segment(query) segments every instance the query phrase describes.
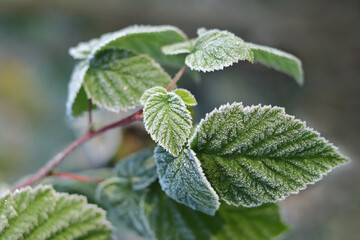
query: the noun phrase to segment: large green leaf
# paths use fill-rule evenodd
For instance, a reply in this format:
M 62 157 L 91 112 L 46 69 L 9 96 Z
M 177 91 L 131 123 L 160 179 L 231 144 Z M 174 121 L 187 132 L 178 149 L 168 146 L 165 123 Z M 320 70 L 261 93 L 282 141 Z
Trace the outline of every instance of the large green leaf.
M 151 189 L 146 192 L 141 203 L 142 210 L 150 232 L 147 234 L 154 239 L 163 240 L 171 239 L 184 240 L 201 240 L 205 239 L 220 240 L 269 240 L 284 232 L 287 228 L 281 221 L 278 211 L 278 207 L 274 204 L 265 204 L 259 207 L 251 208 L 226 206 L 222 206 L 215 216 L 210 216 L 193 210 L 181 204 L 177 203 L 168 197 L 159 189 L 158 185 L 153 185 Z
M 247 43 L 247 46 L 251 49 L 254 54 L 254 61 L 265 65 L 273 68 L 279 71 L 287 74 L 294 78 L 300 86 L 304 81 L 302 65 L 301 60 L 293 55 L 277 49 L 259 45 L 251 43 Z
M 231 105 L 225 105 L 207 115 L 198 126 L 190 142 L 191 148 L 195 151 L 207 178 L 222 199 L 228 203 L 236 205 L 253 206 L 282 199 L 292 193 L 296 193 L 305 188 L 307 184 L 320 180 L 322 176 L 337 166 L 349 161 L 339 153 L 336 148 L 317 133 L 295 118 L 286 114 L 283 108 L 264 106 L 243 107 L 240 103 L 235 103 Z
M 186 140 L 188 139 L 192 125 L 192 118 L 190 112 L 181 98 L 173 92 L 166 93 L 158 92 L 147 99 L 144 109 L 144 121 L 145 127 L 154 141 L 158 142 L 159 145 L 163 147 L 172 154 L 176 156 L 180 153 Z M 147 96 L 147 91 L 143 94 Z M 148 91 L 154 92 L 150 89 Z
M 198 29 L 198 37 L 194 45 L 190 54 L 186 58 L 185 63 L 193 70 L 207 72 L 217 70 L 221 70 L 225 67 L 231 66 L 232 64 L 237 62 L 240 60 L 247 60 L 253 63 L 253 54 L 251 50 L 244 41 L 240 38 L 231 33 L 226 31 L 222 31 L 215 29 L 207 31 L 203 29 Z
M 179 156 L 175 157 L 173 156 L 164 149 L 158 146 L 155 150 L 154 155 L 156 162 L 160 185 L 165 193 L 178 202 L 184 204 L 192 209 L 200 211 L 210 215 L 214 215 L 220 205 L 218 196 L 206 178 L 201 168 L 200 163 L 195 154 L 191 149 L 186 149 L 181 152 Z
M 8 240 L 23 239 L 35 239 L 33 240 L 45 239 L 110 239 L 110 224 L 105 218 L 105 212 L 94 205 L 88 204 L 85 197 L 74 195 L 70 195 L 63 193 L 57 193 L 50 187 L 38 187 L 34 189 L 28 187 L 12 194 L 8 194 L 0 199 L 0 214 L 1 218 L 0 225 L 0 239 Z
M 90 67 L 86 73 L 84 83 L 87 93 L 98 106 L 102 106 L 109 110 L 116 112 L 134 107 L 140 103 L 140 98 L 146 89 L 156 86 L 161 86 L 165 87 L 169 84 L 171 80 L 167 73 L 162 68 L 146 55 L 135 55 L 129 52 L 121 50 L 108 50 L 100 53 L 91 62 Z
M 152 26 L 134 25 L 115 32 L 104 34 L 100 38 L 91 40 L 87 43 L 81 43 L 77 46 L 70 49 L 70 53 L 75 59 L 84 58 L 92 58 L 105 49 L 125 49 L 140 54 L 146 54 L 160 63 L 170 66 L 181 67 L 184 63 L 184 56 L 168 56 L 163 54 L 161 50 L 162 46 L 180 42 L 184 42 L 187 38 L 185 34 L 179 29 L 173 26 Z

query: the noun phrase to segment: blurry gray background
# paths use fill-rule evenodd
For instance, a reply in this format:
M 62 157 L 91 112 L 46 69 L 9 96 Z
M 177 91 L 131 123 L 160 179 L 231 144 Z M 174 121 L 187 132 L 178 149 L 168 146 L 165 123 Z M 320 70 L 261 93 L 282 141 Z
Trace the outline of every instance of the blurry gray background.
M 306 190 L 281 202 L 283 217 L 292 226 L 292 230 L 284 235 L 282 239 L 360 239 L 360 97 L 360 1 L 356 0 L 301 0 L 185 0 L 181 1 L 169 0 L 131 0 L 126 1 L 106 0 L 98 1 L 82 0 L 26 1 L 16 0 L 8 1 L 0 0 L 0 181 L 11 183 L 23 175 L 34 171 L 74 139 L 74 134 L 70 129 L 65 116 L 65 102 L 67 94 L 67 86 L 74 62 L 67 52 L 69 47 L 107 32 L 114 31 L 132 24 L 170 24 L 180 27 L 191 37 L 195 37 L 197 27 L 227 29 L 248 41 L 275 47 L 291 52 L 303 60 L 306 84 L 301 88 L 289 77 L 262 66 L 243 62 L 223 71 L 203 75 L 200 84 L 184 78 L 179 85 L 190 89 L 196 96 L 199 104 L 195 109 L 197 121 L 215 107 L 227 102 L 240 101 L 247 105 L 262 103 L 286 107 L 287 112 L 303 120 L 340 148 L 341 152 L 351 158 L 352 162 L 336 169 L 317 184 L 309 186 Z M 81 169 L 88 166 L 87 156 L 80 149 L 61 165 L 63 169 Z

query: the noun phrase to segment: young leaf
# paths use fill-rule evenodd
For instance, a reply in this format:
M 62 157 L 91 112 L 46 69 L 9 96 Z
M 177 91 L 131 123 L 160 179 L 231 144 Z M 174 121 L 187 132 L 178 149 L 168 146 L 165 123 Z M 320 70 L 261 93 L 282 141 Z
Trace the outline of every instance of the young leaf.
M 186 149 L 181 152 L 179 156 L 175 157 L 173 156 L 160 146 L 155 148 L 154 157 L 156 161 L 158 176 L 159 174 L 159 181 L 163 191 L 176 201 L 196 210 L 203 212 L 210 215 L 214 215 L 220 205 L 218 196 L 206 178 L 201 168 L 200 163 L 195 154 L 191 149 Z
M 180 153 L 184 144 L 189 137 L 192 124 L 191 114 L 181 98 L 173 92 L 165 94 L 161 93 L 154 94 L 148 99 L 144 108 L 144 122 L 146 130 L 148 131 L 153 140 L 172 154 L 176 156 Z
M 165 88 L 161 87 L 154 87 L 149 89 L 144 92 L 140 99 L 140 103 L 143 105 L 145 105 L 148 99 L 153 95 L 157 93 L 167 94 L 167 90 Z
M 162 47 L 162 52 L 167 55 L 176 55 L 186 53 L 190 53 L 196 41 L 195 39 L 189 41 L 178 43 L 173 44 Z
M 104 34 L 100 38 L 91 40 L 87 43 L 81 43 L 77 46 L 70 49 L 70 54 L 76 58 L 83 58 L 85 57 L 92 58 L 102 51 L 108 49 L 125 49 L 140 54 L 146 54 L 161 64 L 178 67 L 183 65 L 184 61 L 184 57 L 174 56 L 167 56 L 162 53 L 161 47 L 167 45 L 186 41 L 187 37 L 181 30 L 173 26 L 152 26 L 134 25 L 115 32 Z
M 291 54 L 282 51 L 277 49 L 259 45 L 251 43 L 247 43 L 247 46 L 251 49 L 254 54 L 254 61 L 265 65 L 273 68 L 281 72 L 288 74 L 296 80 L 298 84 L 302 85 L 304 81 L 302 65 L 301 60 Z
M 231 66 L 232 64 L 237 62 L 240 60 L 247 60 L 253 63 L 253 54 L 251 50 L 244 41 L 240 38 L 229 32 L 225 31 L 221 31 L 216 29 L 205 31 L 202 29 L 198 30 L 199 37 L 198 37 L 190 54 L 186 57 L 185 62 L 192 70 L 207 72 L 217 70 L 221 70 L 225 67 Z
M 94 205 L 88 204 L 85 197 L 61 193 L 57 193 L 50 187 L 45 187 L 41 186 L 34 189 L 26 188 L 14 193 L 7 195 L 0 199 L 0 214 L 1 218 L 0 225 L 0 240 L 17 239 L 73 239 L 110 239 L 110 223 L 106 220 L 104 211 Z
M 201 240 L 205 239 L 220 240 L 225 240 L 229 239 L 234 240 L 268 240 L 277 236 L 281 233 L 287 230 L 287 226 L 282 223 L 278 211 L 277 205 L 273 204 L 265 204 L 259 207 L 253 208 L 226 206 L 222 206 L 215 216 L 210 216 L 191 209 L 174 201 L 161 192 L 158 186 L 154 184 L 150 190 L 146 193 L 141 204 L 144 216 L 148 224 L 149 234 L 153 239 L 162 240 L 170 239 L 187 240 Z
M 180 96 L 182 100 L 183 100 L 186 105 L 193 106 L 197 105 L 196 99 L 195 98 L 188 90 L 179 88 L 172 91 L 174 92 L 179 96 Z
M 74 67 L 74 69 L 68 87 L 68 96 L 66 104 L 66 112 L 69 117 L 75 116 L 79 116 L 82 113 L 88 109 L 88 103 L 87 99 L 86 94 L 82 88 L 82 86 L 84 79 L 85 74 L 89 67 L 89 61 L 85 60 L 80 62 Z
M 156 86 L 167 86 L 171 80 L 167 73 L 162 68 L 146 55 L 141 55 L 135 56 L 130 53 L 124 53 L 123 51 L 115 50 L 101 52 L 96 58 L 92 60 L 91 65 L 85 76 L 84 84 L 88 95 L 92 98 L 93 102 L 99 106 L 102 106 L 111 111 L 117 112 L 123 110 L 134 107 L 140 103 L 140 98 L 146 89 Z
M 305 124 L 286 114 L 282 108 L 265 106 L 244 107 L 238 103 L 223 106 L 207 115 L 198 126 L 190 142 L 191 148 L 195 151 L 207 178 L 222 200 L 235 205 L 254 206 L 283 199 L 292 193 L 297 193 L 311 183 L 320 180 L 322 176 L 337 166 L 349 160 L 340 154 L 335 147 L 313 130 L 305 126 Z
M 154 154 L 154 148 L 148 148 L 130 156 L 123 160 L 118 164 L 116 166 L 116 176 L 122 179 L 127 179 L 131 183 L 132 189 L 137 190 L 141 190 L 147 187 L 157 179 L 157 176 L 155 160 L 153 156 Z

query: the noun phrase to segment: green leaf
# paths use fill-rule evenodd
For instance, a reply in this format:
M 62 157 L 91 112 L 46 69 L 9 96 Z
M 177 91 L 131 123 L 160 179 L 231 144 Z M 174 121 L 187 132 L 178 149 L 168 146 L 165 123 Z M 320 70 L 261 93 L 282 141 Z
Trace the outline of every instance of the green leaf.
M 153 87 L 153 88 L 146 90 L 143 95 L 142 95 L 140 99 L 140 103 L 143 105 L 145 105 L 148 99 L 153 95 L 157 93 L 167 94 L 167 90 L 165 88 L 161 87 Z
M 180 96 L 182 100 L 183 100 L 186 105 L 193 106 L 197 105 L 197 102 L 195 98 L 188 90 L 179 88 L 172 91 L 174 92 L 179 96 Z
M 105 212 L 101 209 L 94 205 L 88 204 L 85 197 L 61 193 L 57 193 L 50 187 L 45 187 L 41 186 L 34 189 L 28 187 L 16 192 L 12 194 L 8 194 L 0 199 L 0 214 L 1 218 L 0 225 L 0 239 L 8 240 L 23 239 L 81 239 L 110 239 L 111 230 L 110 229 L 110 224 L 105 218 Z
M 214 215 L 220 205 L 218 196 L 206 178 L 201 168 L 200 163 L 195 154 L 192 150 L 188 149 L 183 150 L 177 158 L 173 156 L 161 147 L 155 148 L 154 156 L 156 161 L 157 169 L 159 177 L 159 181 L 163 191 L 176 201 L 196 210 L 203 212 L 210 215 Z
M 297 193 L 311 183 L 320 180 L 322 176 L 337 166 L 349 160 L 340 154 L 335 147 L 310 128 L 306 127 L 304 123 L 286 114 L 283 108 L 264 106 L 243 107 L 240 103 L 235 103 L 222 106 L 206 116 L 198 126 L 190 142 L 191 148 L 195 151 L 207 178 L 222 200 L 235 205 L 254 206 L 283 199 L 292 193 Z
M 191 114 L 181 98 L 173 92 L 166 93 L 168 94 L 158 93 L 153 95 L 148 99 L 144 108 L 144 121 L 145 127 L 153 140 L 172 154 L 176 156 L 180 153 L 184 144 L 189 137 L 192 124 Z
M 190 54 L 186 57 L 185 62 L 192 70 L 207 72 L 217 70 L 221 70 L 225 67 L 231 66 L 232 64 L 237 62 L 240 60 L 247 60 L 253 63 L 253 54 L 251 50 L 244 41 L 240 38 L 229 32 L 225 31 L 221 31 L 216 29 L 205 31 L 201 28 L 198 32 L 199 37 L 198 37 Z
M 131 183 L 132 189 L 137 190 L 141 190 L 147 187 L 157 179 L 157 176 L 155 160 L 153 156 L 154 154 L 154 148 L 148 148 L 130 156 L 123 160 L 118 164 L 116 166 L 116 176 L 122 179 L 127 179 Z
M 149 234 L 153 239 L 164 240 L 168 239 L 189 240 L 201 240 L 205 239 L 220 240 L 268 240 L 277 236 L 281 233 L 288 229 L 281 221 L 278 211 L 278 207 L 274 204 L 265 204 L 259 207 L 251 208 L 226 206 L 222 206 L 215 216 L 210 216 L 191 209 L 174 201 L 161 192 L 158 185 L 154 185 L 145 195 L 141 203 L 146 221 L 150 230 Z
M 102 203 L 108 211 L 109 215 L 109 218 L 112 223 L 124 223 L 129 227 L 134 228 L 138 232 L 143 235 L 145 235 L 149 232 L 147 223 L 140 207 L 141 194 L 137 191 L 133 190 L 131 182 L 127 179 L 117 178 L 116 177 L 107 180 L 98 185 L 96 196 L 97 201 Z
M 183 65 L 184 61 L 184 57 L 164 55 L 161 50 L 161 47 L 167 45 L 186 41 L 187 37 L 181 30 L 173 26 L 152 26 L 134 25 L 115 32 L 104 34 L 100 38 L 91 40 L 87 43 L 81 43 L 77 46 L 70 49 L 71 55 L 76 58 L 92 58 L 102 51 L 108 49 L 125 49 L 140 54 L 146 54 L 160 63 L 165 65 L 178 67 Z
M 74 69 L 68 87 L 68 96 L 66 104 L 66 112 L 69 117 L 75 117 L 80 115 L 85 111 L 87 111 L 88 107 L 88 102 L 86 94 L 83 89 L 82 86 L 85 74 L 89 67 L 89 61 L 85 60 L 80 62 L 74 67 Z
M 85 76 L 84 85 L 89 97 L 90 95 L 94 103 L 107 109 L 116 112 L 134 107 L 140 103 L 140 98 L 146 89 L 156 86 L 161 86 L 165 87 L 169 84 L 171 80 L 167 73 L 162 68 L 146 55 L 142 55 L 134 56 L 133 54 L 119 50 L 108 50 L 100 53 L 96 58 L 91 61 L 91 65 Z
M 195 39 L 189 41 L 178 43 L 173 44 L 162 47 L 162 52 L 167 55 L 176 55 L 186 53 L 191 53 L 193 47 L 196 41 Z
M 296 80 L 298 84 L 302 85 L 304 81 L 303 71 L 302 66 L 301 60 L 291 54 L 282 51 L 277 49 L 259 45 L 251 43 L 247 43 L 247 46 L 251 49 L 254 54 L 254 61 L 265 65 L 273 68 L 281 72 L 288 74 Z

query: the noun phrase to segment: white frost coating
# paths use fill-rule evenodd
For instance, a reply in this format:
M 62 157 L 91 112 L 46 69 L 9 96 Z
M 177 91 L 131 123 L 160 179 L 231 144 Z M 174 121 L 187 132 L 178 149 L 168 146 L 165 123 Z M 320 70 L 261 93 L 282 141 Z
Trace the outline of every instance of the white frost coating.
M 196 210 L 203 212 L 213 216 L 220 206 L 219 197 L 206 178 L 201 167 L 201 165 L 194 152 L 190 149 L 183 150 L 178 157 L 174 157 L 163 148 L 158 146 L 155 150 L 154 155 L 157 166 L 157 170 L 159 177 L 159 181 L 163 191 L 176 201 Z
M 266 53 L 268 54 L 266 58 L 258 57 L 256 53 L 254 53 L 254 60 L 267 66 L 286 73 L 295 78 L 300 85 L 303 84 L 304 79 L 304 75 L 301 60 L 295 56 L 289 53 L 282 51 L 278 49 L 260 45 L 252 43 L 246 42 L 247 46 L 251 48 L 251 50 L 260 50 L 263 54 Z M 276 58 L 284 58 L 283 60 Z M 291 62 L 285 62 L 289 60 Z
M 187 56 L 185 60 L 186 65 L 190 67 L 193 70 L 207 72 L 217 70 L 221 70 L 225 67 L 231 66 L 234 63 L 236 63 L 241 60 L 247 60 L 253 62 L 254 55 L 251 50 L 242 39 L 227 31 L 221 31 L 217 29 L 207 30 L 209 31 L 201 30 L 198 31 L 199 36 L 196 41 L 193 47 L 192 53 Z
M 192 40 L 185 42 L 177 43 L 169 45 L 162 47 L 162 52 L 167 55 L 176 55 L 180 54 L 189 53 L 191 52 L 196 41 L 196 39 L 192 39 Z
M 190 134 L 192 125 L 192 118 L 190 112 L 181 98 L 173 92 L 166 93 L 168 94 L 158 93 L 153 95 L 148 99 L 144 109 L 144 120 L 145 128 L 152 138 L 156 142 L 176 157 L 181 151 Z
M 152 87 L 154 88 L 147 89 L 143 94 L 140 99 L 140 103 L 143 105 L 145 105 L 148 99 L 149 98 L 153 95 L 157 93 L 167 94 L 167 90 L 165 88 L 161 87 Z
M 66 112 L 67 114 L 71 119 L 72 115 L 72 108 L 75 101 L 77 95 L 81 87 L 84 80 L 84 77 L 86 73 L 89 68 L 89 64 L 88 60 L 86 60 L 78 63 L 74 68 L 68 87 L 68 96 L 66 104 Z
M 309 184 L 316 182 L 335 167 L 349 161 L 340 154 L 336 148 L 312 129 L 307 127 L 304 123 L 285 113 L 284 108 L 258 105 L 244 108 L 241 103 L 224 105 L 210 113 L 200 123 L 189 141 L 189 145 L 195 151 L 209 181 L 223 200 L 230 204 L 249 206 L 256 206 L 266 202 L 272 202 L 283 199 L 293 193 L 297 193 Z
M 93 39 L 87 42 L 80 42 L 77 46 L 69 48 L 69 54 L 75 59 L 87 59 L 93 48 L 95 48 L 99 43 L 100 39 L 98 38 L 95 39 Z
M 1 218 L 0 225 L 0 239 L 44 239 L 63 238 L 70 239 L 88 238 L 93 237 L 92 233 L 96 232 L 99 239 L 108 239 L 110 236 L 111 223 L 106 220 L 106 212 L 95 205 L 87 203 L 86 197 L 78 195 L 70 195 L 66 193 L 56 193 L 51 186 L 38 186 L 35 188 L 27 187 L 8 194 L 0 199 L 0 214 Z M 82 227 L 76 228 L 77 225 L 82 225 Z

